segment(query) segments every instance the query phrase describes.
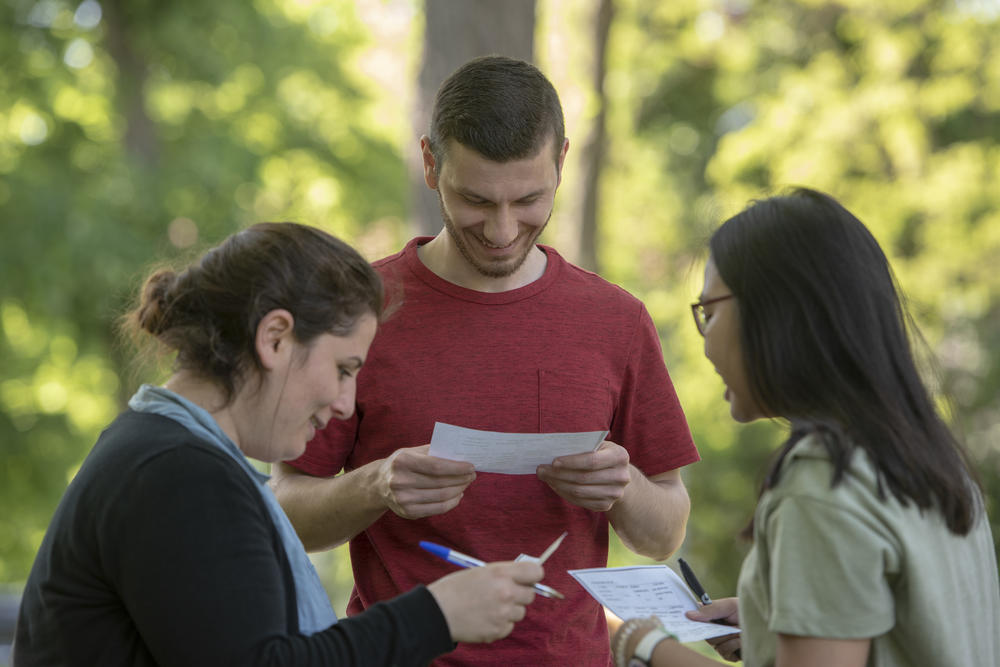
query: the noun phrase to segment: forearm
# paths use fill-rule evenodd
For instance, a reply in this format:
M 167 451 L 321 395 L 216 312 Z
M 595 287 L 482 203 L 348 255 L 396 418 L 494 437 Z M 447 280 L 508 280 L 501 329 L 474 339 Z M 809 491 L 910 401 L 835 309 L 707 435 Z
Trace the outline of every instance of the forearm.
M 650 667 L 718 667 L 719 662 L 701 655 L 682 645 L 668 632 L 664 631 L 659 621 L 655 617 L 641 618 L 628 619 L 615 633 L 612 639 L 612 651 L 615 667 L 626 667 L 638 653 L 641 659 L 648 659 Z M 648 642 L 653 641 L 651 654 Z
M 674 640 L 667 639 L 657 644 L 652 654 L 650 663 L 652 667 L 719 667 L 719 661 L 699 654 Z
M 678 470 L 669 471 L 650 479 L 634 466 L 629 465 L 631 478 L 624 495 L 607 513 L 609 520 L 622 542 L 631 550 L 641 555 L 657 560 L 664 560 L 679 548 L 685 538 L 686 524 L 690 510 L 690 500 Z
M 864 667 L 868 662 L 868 657 L 871 647 L 871 638 L 853 639 L 832 639 L 804 636 L 798 636 L 779 633 L 778 638 L 775 664 L 779 667 L 792 667 L 805 664 L 821 667 Z
M 350 472 L 328 478 L 314 477 L 303 473 L 283 463 L 274 464 L 271 486 L 275 494 L 308 552 L 331 549 L 345 542 L 370 526 L 386 511 L 387 505 L 377 491 L 376 477 L 379 460 Z
M 305 641 L 323 645 L 311 647 L 310 655 L 322 654 L 324 665 L 377 664 L 410 665 L 426 665 L 439 655 L 451 651 L 454 647 L 447 623 L 432 594 L 425 587 L 419 586 L 395 598 L 377 603 L 359 614 L 341 620 L 322 633 L 322 637 L 314 635 Z

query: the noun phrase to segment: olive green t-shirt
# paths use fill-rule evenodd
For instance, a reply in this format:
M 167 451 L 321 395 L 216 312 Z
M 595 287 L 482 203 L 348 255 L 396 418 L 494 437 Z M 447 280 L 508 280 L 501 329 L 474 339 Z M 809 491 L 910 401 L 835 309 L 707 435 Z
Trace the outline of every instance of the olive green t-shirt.
M 904 508 L 888 491 L 884 500 L 877 496 L 875 470 L 864 451 L 856 450 L 842 481 L 831 490 L 833 466 L 817 436 L 806 436 L 787 454 L 779 484 L 762 495 L 755 513 L 754 544 L 742 567 L 738 587 L 744 664 L 750 667 L 766 667 L 775 664 L 777 633 L 813 637 L 851 639 L 872 638 L 869 667 L 1000 667 L 1000 591 L 996 558 L 989 525 L 984 512 L 969 535 L 959 537 L 949 531 L 938 511 L 921 512 L 911 503 Z

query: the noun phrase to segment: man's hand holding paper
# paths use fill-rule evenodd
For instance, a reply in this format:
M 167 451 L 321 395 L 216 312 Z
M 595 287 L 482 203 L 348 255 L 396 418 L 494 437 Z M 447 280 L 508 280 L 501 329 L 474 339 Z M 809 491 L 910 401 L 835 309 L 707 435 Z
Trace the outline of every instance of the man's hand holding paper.
M 569 502 L 593 511 L 607 511 L 624 496 L 626 488 L 631 480 L 628 452 L 618 444 L 608 441 L 602 441 L 596 451 L 558 457 L 552 463 L 538 466 L 537 471 L 538 477 L 547 484 L 561 497 Z
M 477 471 L 513 474 L 531 474 L 535 472 L 561 496 L 574 503 L 592 509 L 597 506 L 613 504 L 616 484 L 623 489 L 621 468 L 627 480 L 628 455 L 623 448 L 603 440 L 606 432 L 527 434 L 489 432 L 436 423 L 430 445 L 398 449 L 381 463 L 376 489 L 388 507 L 401 518 L 414 519 L 443 514 L 458 505 L 466 488 L 475 480 Z
M 473 465 L 468 462 L 437 457 L 429 454 L 430 444 L 416 447 L 399 449 L 381 463 L 377 488 L 386 505 L 398 516 L 408 519 L 417 519 L 444 513 L 454 508 L 460 501 L 464 491 L 476 477 Z
M 513 474 L 535 474 L 561 497 L 569 502 L 593 511 L 608 511 L 623 495 L 631 479 L 628 452 L 616 443 L 602 440 L 608 432 L 554 433 L 504 433 L 474 430 L 438 422 L 435 426 L 429 452 L 432 456 L 472 463 L 477 471 Z

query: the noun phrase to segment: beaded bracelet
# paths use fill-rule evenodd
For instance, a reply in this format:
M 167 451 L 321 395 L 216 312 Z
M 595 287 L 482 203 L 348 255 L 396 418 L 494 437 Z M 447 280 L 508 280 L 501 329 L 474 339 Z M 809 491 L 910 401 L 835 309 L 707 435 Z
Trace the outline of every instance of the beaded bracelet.
M 656 619 L 644 618 L 634 618 L 626 621 L 618 631 L 615 636 L 614 656 L 617 667 L 626 667 L 628 658 L 625 654 L 625 650 L 629 637 L 638 629 L 643 625 L 652 622 L 657 623 L 651 629 L 658 627 L 662 627 Z

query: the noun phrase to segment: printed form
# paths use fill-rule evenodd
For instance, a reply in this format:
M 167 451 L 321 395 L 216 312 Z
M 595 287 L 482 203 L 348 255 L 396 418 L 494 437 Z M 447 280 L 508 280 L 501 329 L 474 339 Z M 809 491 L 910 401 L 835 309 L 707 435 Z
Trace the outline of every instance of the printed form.
M 484 472 L 514 474 L 535 474 L 538 465 L 549 464 L 557 457 L 595 451 L 609 431 L 569 433 L 508 433 L 477 430 L 436 422 L 434 428 L 428 454 L 436 457 L 473 463 L 477 471 Z
M 738 628 L 688 619 L 683 612 L 697 609 L 698 603 L 680 577 L 667 565 L 649 565 L 628 567 L 569 570 L 570 574 L 601 604 L 621 619 L 656 617 L 660 619 L 665 628 L 677 636 L 680 642 L 685 643 L 738 633 Z

